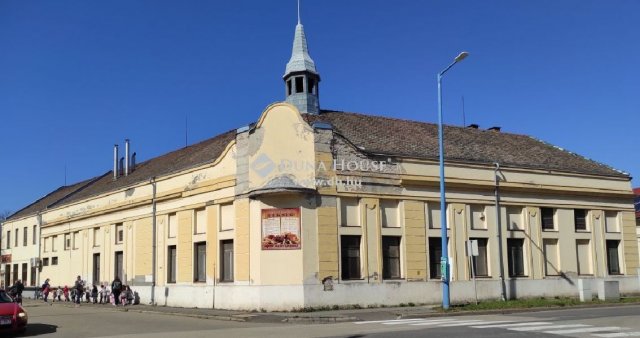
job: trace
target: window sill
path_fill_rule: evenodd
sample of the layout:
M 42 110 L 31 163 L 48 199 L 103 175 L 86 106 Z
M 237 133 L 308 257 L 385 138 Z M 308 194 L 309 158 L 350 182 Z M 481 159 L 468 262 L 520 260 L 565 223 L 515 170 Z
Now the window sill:
M 217 284 L 232 284 L 235 282 L 232 280 L 222 280 L 217 282 L 219 283 Z
M 530 277 L 527 275 L 518 275 L 516 276 L 510 276 L 507 278 L 512 279 L 527 279 Z
M 367 281 L 363 278 L 357 278 L 359 279 L 353 278 L 355 279 L 340 279 L 339 282 L 342 283 L 348 284 L 351 283 L 358 283 L 365 282 Z
M 590 230 L 586 230 L 576 229 L 575 232 L 578 233 L 588 233 L 592 232 Z
M 542 229 L 543 232 L 553 233 L 557 233 L 560 232 L 556 229 Z
M 472 231 L 488 231 L 488 228 L 471 228 Z

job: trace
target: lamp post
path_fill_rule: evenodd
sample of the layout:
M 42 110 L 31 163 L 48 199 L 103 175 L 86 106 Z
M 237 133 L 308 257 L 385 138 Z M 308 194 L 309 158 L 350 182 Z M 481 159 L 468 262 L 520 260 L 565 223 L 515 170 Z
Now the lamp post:
M 439 155 L 440 183 L 440 188 L 441 230 L 441 267 L 442 291 L 442 306 L 444 310 L 448 309 L 450 305 L 449 293 L 449 265 L 448 252 L 446 208 L 445 189 L 444 164 L 443 128 L 442 117 L 442 96 L 441 81 L 444 74 L 457 63 L 468 56 L 468 52 L 461 52 L 454 60 L 451 64 L 438 74 L 437 78 L 438 88 L 438 121 Z

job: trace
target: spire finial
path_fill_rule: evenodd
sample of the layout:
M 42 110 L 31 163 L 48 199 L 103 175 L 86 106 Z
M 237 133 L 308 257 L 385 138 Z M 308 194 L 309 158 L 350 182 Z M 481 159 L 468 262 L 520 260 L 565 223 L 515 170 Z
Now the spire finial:
M 300 15 L 300 0 L 298 0 L 297 3 L 297 14 L 298 24 L 301 24 Z

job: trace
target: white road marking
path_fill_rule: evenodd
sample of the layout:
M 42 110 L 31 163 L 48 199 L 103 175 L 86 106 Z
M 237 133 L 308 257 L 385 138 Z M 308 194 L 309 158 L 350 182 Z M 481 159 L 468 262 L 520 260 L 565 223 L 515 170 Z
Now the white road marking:
M 612 327 L 591 327 L 575 329 L 561 330 L 544 331 L 544 333 L 563 335 L 565 334 L 584 333 L 595 332 L 610 331 L 614 331 L 623 330 L 626 328 L 616 327 Z
M 419 321 L 404 322 L 400 321 L 388 322 L 384 322 L 380 324 L 387 325 L 398 325 L 407 324 L 416 325 L 416 323 L 421 323 L 419 324 L 426 323 L 432 323 L 436 324 L 445 323 L 453 321 L 453 319 L 448 319 L 428 320 L 423 319 Z
M 364 321 L 354 322 L 354 324 L 371 324 L 378 323 L 397 322 L 408 322 L 419 321 L 423 321 L 426 319 L 422 319 L 421 318 L 417 319 L 404 319 L 392 320 L 388 320 L 368 321 Z
M 525 323 L 504 324 L 479 325 L 470 326 L 473 328 L 503 328 L 514 327 L 525 326 L 542 325 L 546 325 L 553 324 L 550 322 L 523 322 Z
M 540 331 L 552 329 L 563 329 L 585 327 L 592 327 L 591 325 L 579 324 L 565 324 L 561 325 L 557 325 L 541 326 L 527 327 L 509 328 L 507 329 L 514 331 Z
M 435 321 L 437 320 L 427 322 L 415 323 L 410 323 L 410 325 L 417 326 L 423 326 L 438 325 L 449 324 L 454 320 L 452 319 L 450 319 L 445 321 L 446 320 Z
M 491 323 L 486 321 L 480 320 L 468 320 L 466 321 L 462 321 L 453 323 L 449 323 L 438 325 L 441 327 L 447 327 L 464 326 L 478 324 L 489 324 Z
M 613 333 L 597 334 L 593 334 L 593 336 L 605 338 L 609 338 L 628 337 L 640 337 L 640 332 L 621 332 L 617 333 Z

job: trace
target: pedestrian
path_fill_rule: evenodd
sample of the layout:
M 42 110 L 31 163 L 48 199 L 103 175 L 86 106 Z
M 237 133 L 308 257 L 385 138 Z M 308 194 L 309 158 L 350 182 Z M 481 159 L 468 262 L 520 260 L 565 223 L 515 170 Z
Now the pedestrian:
M 75 283 L 74 287 L 76 291 L 76 296 L 75 303 L 79 306 L 82 298 L 84 294 L 84 288 L 83 283 L 81 279 L 81 276 L 77 276 L 77 279 Z
M 123 286 L 120 295 L 120 304 L 122 304 L 124 306 L 128 305 L 127 304 L 127 286 Z
M 106 284 L 104 290 L 104 300 L 105 304 L 111 302 L 111 292 L 110 287 Z
M 105 299 L 105 292 L 106 292 L 104 284 L 101 284 L 99 292 L 99 303 L 102 304 Z
M 44 302 L 48 302 L 48 297 L 50 290 L 50 282 L 49 284 L 50 279 L 48 277 L 43 284 L 41 288 L 44 296 Z
M 17 280 L 14 284 L 9 290 L 11 295 L 13 295 L 15 303 L 16 302 L 22 304 L 22 295 L 24 288 L 24 286 L 21 280 Z
M 93 304 L 95 304 L 97 303 L 98 293 L 98 289 L 96 285 L 94 284 L 93 283 L 91 294 L 92 292 L 92 296 Z
M 127 286 L 127 295 L 126 300 L 127 298 L 127 304 L 132 305 L 134 304 L 134 293 L 130 287 L 131 286 Z
M 117 276 L 116 276 L 111 285 L 111 289 L 115 302 L 115 306 L 119 305 L 121 290 L 122 292 L 122 283 L 119 277 Z
M 69 294 L 69 289 L 67 285 L 66 284 L 63 290 L 64 298 L 65 298 L 65 302 L 69 302 L 70 301 Z
M 62 301 L 63 290 L 59 285 L 58 288 L 56 290 L 56 296 L 58 301 Z

